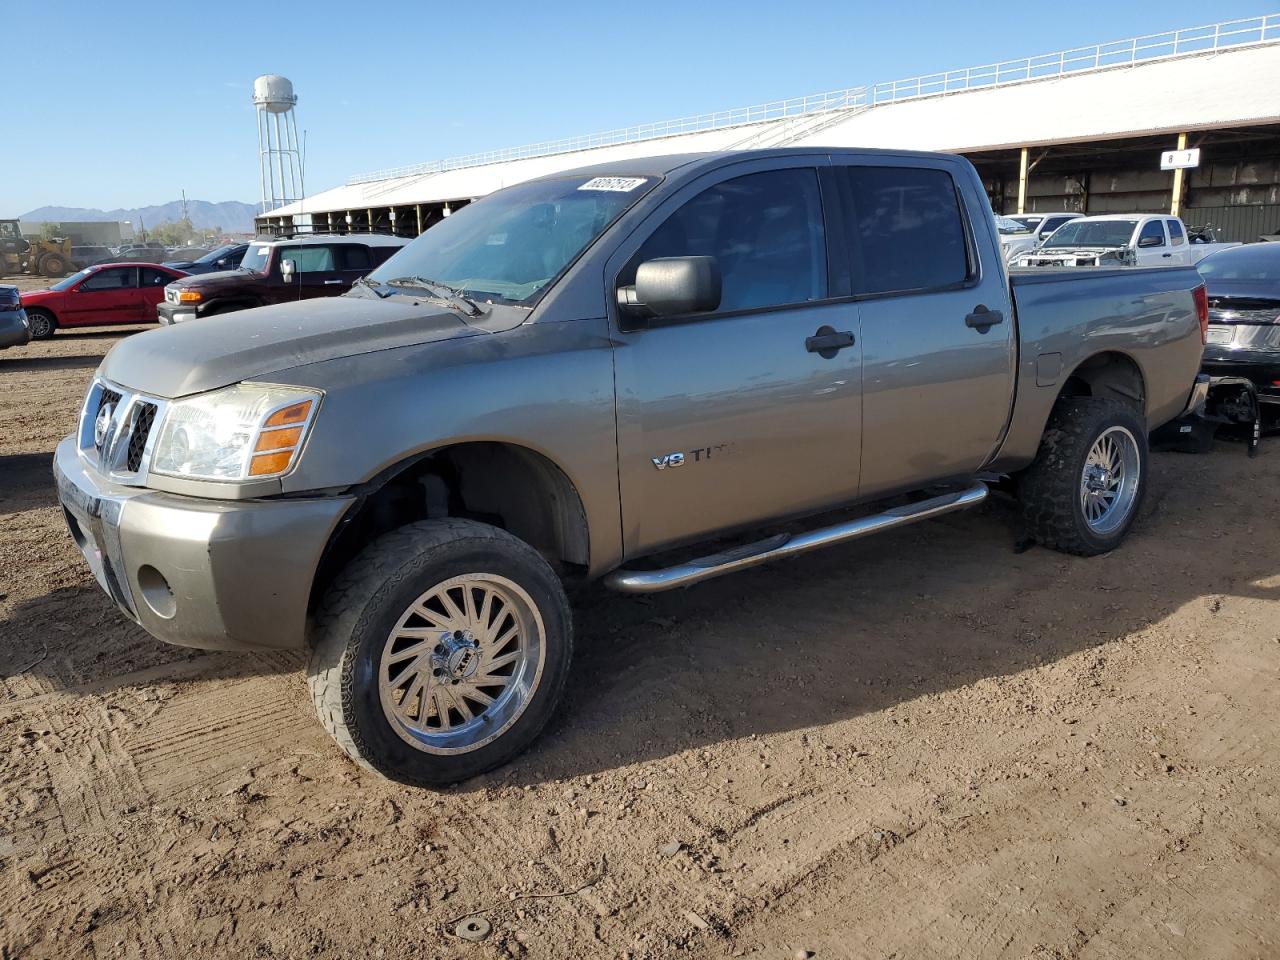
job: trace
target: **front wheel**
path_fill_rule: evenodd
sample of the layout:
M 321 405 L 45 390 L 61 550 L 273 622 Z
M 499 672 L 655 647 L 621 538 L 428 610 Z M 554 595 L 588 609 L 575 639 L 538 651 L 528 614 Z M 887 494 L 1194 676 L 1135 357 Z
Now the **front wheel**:
M 1108 552 L 1119 545 L 1135 521 L 1146 491 L 1148 450 L 1147 433 L 1139 411 L 1124 402 L 1101 398 L 1060 399 L 1051 414 L 1036 460 L 1022 475 L 1019 492 L 1028 533 L 1042 545 L 1072 554 L 1091 556 Z
M 467 779 L 508 761 L 535 740 L 552 715 L 567 678 L 572 648 L 571 614 L 561 583 L 547 562 L 531 546 L 497 528 L 468 520 L 448 519 L 416 522 L 380 537 L 351 562 L 327 591 L 317 622 L 316 640 L 308 671 L 313 701 L 321 720 L 342 749 L 357 763 L 384 776 L 414 785 L 439 786 Z

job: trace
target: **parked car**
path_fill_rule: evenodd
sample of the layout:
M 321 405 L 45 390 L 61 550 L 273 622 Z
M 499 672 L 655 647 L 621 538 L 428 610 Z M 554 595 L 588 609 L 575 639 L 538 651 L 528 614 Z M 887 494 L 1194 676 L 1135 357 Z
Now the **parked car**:
M 1048 239 L 1057 228 L 1070 221 L 1082 218 L 1084 214 L 1077 212 L 1067 212 L 1053 212 L 1011 215 L 1010 219 L 1017 221 L 1034 234 L 1038 243 Z
M 154 322 L 156 305 L 162 300 L 165 285 L 183 276 L 180 271 L 150 263 L 114 263 L 86 268 L 46 289 L 23 293 L 22 298 L 30 322 L 32 339 L 48 339 L 58 328 Z
M 237 269 L 194 275 L 169 285 L 157 310 L 160 322 L 167 325 L 201 317 L 296 300 L 338 296 L 350 289 L 353 283 L 409 242 L 406 238 L 375 234 L 309 235 L 286 239 L 253 241 L 248 247 Z
M 99 261 L 102 262 L 129 263 L 160 263 L 169 258 L 168 249 L 159 242 L 152 241 L 143 243 L 130 243 L 117 248 L 115 255 L 110 261 Z
M 193 260 L 167 260 L 164 265 L 184 272 L 190 275 L 200 274 L 237 269 L 248 247 L 247 243 L 221 246 Z
M 1214 377 L 1240 377 L 1251 382 L 1263 413 L 1270 422 L 1280 415 L 1280 244 L 1258 243 L 1220 250 L 1200 261 L 1198 268 L 1208 287 L 1209 325 L 1203 361 L 1203 370 Z
M 85 267 L 101 263 L 114 261 L 115 257 L 109 247 L 100 245 L 83 245 L 71 247 L 71 264 L 74 269 L 79 270 Z
M 78 430 L 58 445 L 54 473 L 73 536 L 100 583 L 124 613 L 163 641 L 217 649 L 310 648 L 310 691 L 323 725 L 358 764 L 412 784 L 448 784 L 487 770 L 521 752 L 544 728 L 563 690 L 574 644 L 565 583 L 597 579 L 626 594 L 669 589 L 968 507 L 988 495 L 982 477 L 1016 475 L 1027 531 L 1044 546 L 1088 556 L 1117 548 L 1136 519 L 1148 484 L 1147 432 L 1193 405 L 1208 309 L 1195 269 L 1032 271 L 1008 277 L 984 187 L 972 164 L 957 155 L 821 148 L 628 159 L 520 183 L 472 203 L 423 233 L 343 297 L 286 303 L 130 338 L 112 348 L 86 394 Z M 313 254 L 283 242 L 255 254 L 263 269 Z M 803 530 L 762 526 L 806 516 Z
M 31 338 L 29 322 L 21 302 L 20 294 L 17 287 L 6 285 L 0 285 L 0 349 L 27 344 Z
M 1012 258 L 1035 248 L 1037 241 L 1035 233 L 1027 226 L 1014 218 L 996 215 L 995 220 L 996 227 L 1004 257 L 1007 262 Z
M 210 250 L 204 247 L 179 247 L 167 249 L 167 255 L 170 259 L 164 261 L 165 263 L 180 262 L 192 262 L 209 254 Z
M 1082 217 L 1065 223 L 1035 250 L 1019 255 L 1011 264 L 1018 267 L 1066 266 L 1136 266 L 1191 265 L 1216 250 L 1235 245 L 1215 243 L 1189 243 L 1185 227 L 1179 218 L 1163 215 L 1118 214 Z

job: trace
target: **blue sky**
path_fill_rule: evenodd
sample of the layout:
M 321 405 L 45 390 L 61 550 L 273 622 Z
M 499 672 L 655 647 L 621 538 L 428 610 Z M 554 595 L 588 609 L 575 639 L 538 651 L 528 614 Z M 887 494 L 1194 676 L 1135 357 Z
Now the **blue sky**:
M 299 96 L 298 123 L 308 134 L 307 187 L 314 194 L 358 172 L 869 83 L 1279 10 L 1280 3 L 1184 0 L 1090 4 L 1069 9 L 1059 4 L 929 2 L 668 2 L 409 2 L 308 0 L 302 3 L 173 0 L 169 2 L 0 0 L 0 29 L 8 65 L 0 115 L 7 129 L 0 152 L 0 218 L 46 204 L 115 208 L 170 201 L 185 188 L 188 198 L 255 201 L 258 189 L 252 78 L 271 71 L 291 77 Z

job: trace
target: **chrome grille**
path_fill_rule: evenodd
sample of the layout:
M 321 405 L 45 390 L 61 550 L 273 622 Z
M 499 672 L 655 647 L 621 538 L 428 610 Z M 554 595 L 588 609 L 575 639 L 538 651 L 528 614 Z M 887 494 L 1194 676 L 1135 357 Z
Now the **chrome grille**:
M 93 463 L 113 481 L 125 485 L 144 485 L 153 441 L 154 428 L 165 410 L 165 401 L 131 392 L 125 388 L 97 378 L 91 386 L 82 412 L 78 446 L 83 457 Z M 105 411 L 109 411 L 105 422 L 99 422 Z

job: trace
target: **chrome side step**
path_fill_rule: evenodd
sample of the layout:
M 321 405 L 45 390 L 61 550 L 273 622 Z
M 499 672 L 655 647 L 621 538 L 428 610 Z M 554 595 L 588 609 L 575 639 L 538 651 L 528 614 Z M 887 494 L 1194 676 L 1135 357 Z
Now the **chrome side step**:
M 976 481 L 966 489 L 894 508 L 887 511 L 800 534 L 780 534 L 759 542 L 735 548 L 685 563 L 652 571 L 615 570 L 603 579 L 607 586 L 618 591 L 632 593 L 651 593 L 694 584 L 702 581 L 815 549 L 856 539 L 973 506 L 986 499 L 989 490 L 984 482 Z

